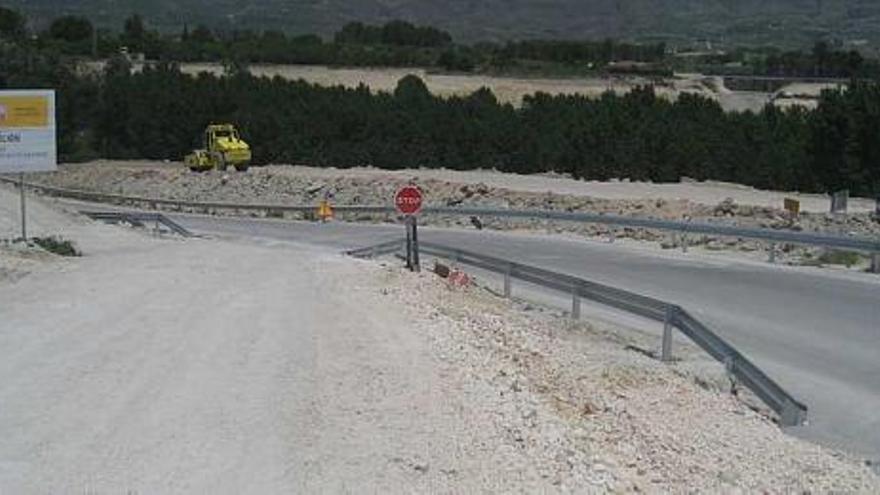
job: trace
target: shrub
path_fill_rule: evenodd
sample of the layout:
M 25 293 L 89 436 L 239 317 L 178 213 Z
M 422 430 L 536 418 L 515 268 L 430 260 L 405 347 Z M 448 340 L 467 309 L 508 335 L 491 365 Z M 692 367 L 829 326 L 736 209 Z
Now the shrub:
M 824 252 L 819 256 L 818 261 L 823 264 L 841 265 L 845 265 L 846 267 L 850 267 L 856 264 L 860 261 L 861 257 L 858 253 L 845 251 L 829 250 Z
M 74 257 L 82 256 L 82 254 L 76 247 L 72 241 L 64 239 L 60 237 L 52 236 L 47 237 L 35 237 L 31 239 L 38 246 L 47 251 L 61 256 Z

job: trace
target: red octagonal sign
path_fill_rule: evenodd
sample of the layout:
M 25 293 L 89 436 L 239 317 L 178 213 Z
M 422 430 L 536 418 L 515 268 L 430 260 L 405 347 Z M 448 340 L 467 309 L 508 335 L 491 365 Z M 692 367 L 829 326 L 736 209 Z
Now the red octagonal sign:
M 405 186 L 398 190 L 395 196 L 395 206 L 400 213 L 406 215 L 413 215 L 418 214 L 422 207 L 422 203 L 423 199 L 422 192 L 417 186 L 409 185 L 411 186 Z

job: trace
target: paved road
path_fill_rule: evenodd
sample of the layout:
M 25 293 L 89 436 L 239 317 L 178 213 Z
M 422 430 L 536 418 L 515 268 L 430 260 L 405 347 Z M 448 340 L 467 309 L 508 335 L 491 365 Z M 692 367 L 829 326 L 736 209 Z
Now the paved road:
M 458 230 L 422 229 L 422 239 L 492 254 L 586 278 L 681 304 L 705 321 L 809 406 L 810 425 L 792 429 L 793 434 L 880 460 L 880 278 L 871 275 L 832 273 L 815 269 L 792 268 L 628 246 L 544 236 Z M 365 246 L 402 236 L 402 227 L 390 225 L 322 224 L 180 215 L 173 218 L 191 230 L 202 233 L 246 235 L 297 241 L 340 249 Z

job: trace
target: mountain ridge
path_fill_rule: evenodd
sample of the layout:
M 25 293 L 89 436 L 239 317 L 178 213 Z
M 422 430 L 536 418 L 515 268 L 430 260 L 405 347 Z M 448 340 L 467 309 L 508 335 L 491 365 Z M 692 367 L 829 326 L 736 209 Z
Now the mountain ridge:
M 706 40 L 724 44 L 808 45 L 819 39 L 875 44 L 880 43 L 880 3 L 872 0 L 471 0 L 363 0 L 356 2 L 341 0 L 253 0 L 246 3 L 230 0 L 7 0 L 3 4 L 27 14 L 39 24 L 61 14 L 84 15 L 100 26 L 119 29 L 124 18 L 134 13 L 141 13 L 150 25 L 168 33 L 180 30 L 184 24 L 205 24 L 216 29 L 280 30 L 296 34 L 313 33 L 328 37 L 347 22 L 382 23 L 396 18 L 448 30 L 459 42 L 500 41 L 514 39 L 554 38 L 560 39 L 611 38 L 667 41 L 677 45 Z

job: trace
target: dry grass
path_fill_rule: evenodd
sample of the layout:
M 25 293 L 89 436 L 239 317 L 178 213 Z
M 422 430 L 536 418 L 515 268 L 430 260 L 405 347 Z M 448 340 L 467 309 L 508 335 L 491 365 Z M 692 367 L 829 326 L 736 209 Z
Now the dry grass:
M 722 87 L 717 78 L 707 78 L 699 74 L 680 74 L 673 78 L 660 81 L 637 77 L 544 78 L 508 77 L 456 74 L 434 74 L 420 68 L 339 68 L 311 65 L 281 65 L 255 64 L 248 68 L 254 76 L 280 77 L 292 80 L 300 79 L 323 86 L 343 86 L 353 88 L 363 84 L 375 91 L 392 91 L 400 79 L 409 74 L 420 76 L 432 93 L 444 97 L 468 95 L 483 87 L 490 88 L 500 102 L 520 106 L 524 96 L 542 92 L 554 95 L 562 94 L 571 95 L 578 94 L 596 98 L 608 90 L 622 95 L 638 86 L 653 84 L 657 95 L 674 100 L 681 92 L 694 93 L 717 100 L 726 111 L 760 110 L 770 99 L 770 94 L 730 91 Z M 180 65 L 182 72 L 193 75 L 204 72 L 220 75 L 224 72 L 222 65 L 214 63 L 185 63 Z M 81 64 L 80 69 L 85 72 L 95 72 L 104 66 L 100 61 Z
M 514 78 L 473 75 L 438 74 L 429 73 L 423 69 L 387 68 L 333 68 L 322 66 L 278 65 L 251 65 L 250 70 L 254 76 L 282 77 L 293 80 L 300 79 L 325 86 L 335 86 L 340 85 L 353 88 L 363 84 L 376 91 L 392 91 L 399 80 L 406 75 L 412 74 L 422 78 L 431 92 L 442 97 L 467 95 L 483 87 L 490 88 L 501 102 L 519 105 L 523 97 L 538 92 L 553 94 L 581 94 L 594 97 L 608 91 L 624 93 L 639 85 L 649 84 L 650 80 L 639 78 Z M 673 98 L 681 91 L 697 92 L 707 95 L 713 94 L 707 87 L 690 80 L 669 82 L 669 87 L 657 87 L 658 94 Z M 193 63 L 181 65 L 181 71 L 190 74 L 205 72 L 223 74 L 223 66 L 216 64 Z

